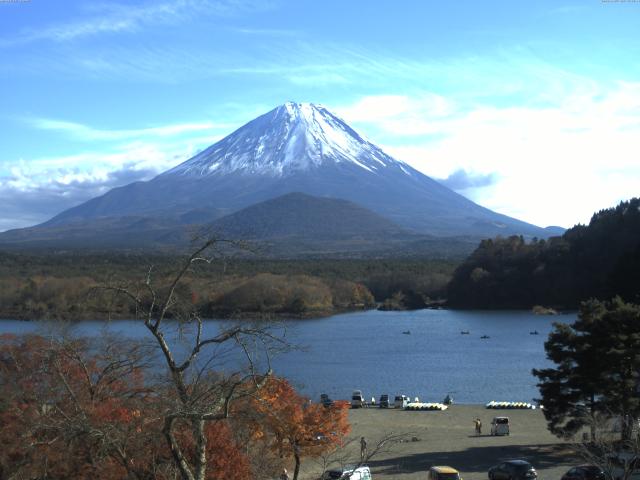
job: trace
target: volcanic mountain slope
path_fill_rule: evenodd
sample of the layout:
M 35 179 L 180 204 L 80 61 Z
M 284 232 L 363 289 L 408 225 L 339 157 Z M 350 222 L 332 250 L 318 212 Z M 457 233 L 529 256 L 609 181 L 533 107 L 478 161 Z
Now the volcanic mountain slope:
M 558 233 L 556 229 L 546 230 L 483 208 L 385 153 L 377 146 L 363 138 L 344 122 L 323 107 L 311 104 L 287 103 L 255 119 L 187 161 L 147 182 L 137 182 L 118 188 L 63 212 L 41 225 L 0 234 L 0 245 L 66 248 L 135 248 L 185 246 L 192 233 L 206 226 L 256 240 L 268 239 L 284 253 L 314 251 L 387 251 L 404 248 L 403 254 L 443 248 L 447 252 L 455 242 L 434 241 L 434 237 L 460 237 L 463 251 L 469 249 L 469 242 L 485 237 L 516 234 L 545 238 Z
M 258 239 L 281 239 L 295 237 L 324 240 L 360 238 L 375 239 L 406 236 L 407 232 L 385 218 L 351 202 L 343 200 L 316 197 L 296 192 L 255 204 L 218 220 L 211 225 L 211 230 L 231 238 Z
M 444 236 L 453 235 L 493 236 L 497 234 L 516 234 L 548 236 L 543 229 L 491 211 L 476 204 L 417 171 L 408 165 L 387 155 L 378 147 L 364 139 L 343 121 L 320 105 L 287 103 L 255 119 L 187 161 L 147 182 L 138 182 L 118 188 L 58 215 L 42 226 L 50 226 L 114 216 L 143 216 L 164 217 L 184 214 L 195 209 L 207 209 L 212 215 L 222 216 L 258 202 L 293 192 L 349 200 L 388 218 L 401 226 L 418 232 Z
M 366 257 L 405 257 L 428 256 L 463 258 L 478 244 L 467 237 L 446 238 L 410 233 L 385 218 L 349 201 L 316 197 L 296 192 L 255 204 L 218 220 L 209 227 L 209 231 L 223 238 L 240 238 L 245 239 L 257 246 L 263 255 L 279 257 Z
M 252 205 L 205 225 L 200 224 L 209 214 L 204 210 L 193 211 L 179 217 L 160 218 L 142 217 L 107 217 L 95 220 L 90 223 L 82 222 L 44 228 L 37 227 L 6 232 L 0 239 L 2 248 L 27 250 L 40 249 L 99 251 L 114 249 L 159 251 L 192 248 L 194 239 L 213 236 L 223 239 L 241 239 L 249 242 L 247 251 L 233 253 L 244 255 L 255 253 L 266 257 L 289 258 L 329 257 L 334 258 L 406 257 L 429 256 L 462 258 L 473 250 L 477 243 L 469 238 L 442 238 L 408 232 L 387 219 L 367 209 L 345 200 L 315 197 L 300 193 L 292 193 Z

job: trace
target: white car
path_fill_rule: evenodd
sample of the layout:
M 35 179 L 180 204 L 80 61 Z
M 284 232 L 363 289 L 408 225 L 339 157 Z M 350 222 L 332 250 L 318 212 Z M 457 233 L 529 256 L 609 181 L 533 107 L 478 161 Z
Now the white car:
M 325 471 L 320 480 L 371 480 L 372 478 L 370 468 L 367 466 L 361 466 L 354 469 L 349 467 L 345 468 L 334 469 Z

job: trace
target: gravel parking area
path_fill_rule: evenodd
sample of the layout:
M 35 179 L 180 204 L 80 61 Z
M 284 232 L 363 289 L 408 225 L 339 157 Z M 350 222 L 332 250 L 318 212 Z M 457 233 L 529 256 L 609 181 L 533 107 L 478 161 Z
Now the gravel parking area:
M 538 410 L 492 410 L 479 405 L 453 405 L 444 412 L 432 411 L 406 411 L 391 409 L 370 408 L 350 410 L 351 437 L 358 439 L 363 435 L 371 449 L 386 434 L 407 434 L 407 440 L 394 445 L 391 451 L 382 453 L 368 462 L 374 479 L 425 479 L 429 467 L 433 465 L 448 465 L 458 469 L 464 480 L 487 480 L 487 469 L 502 460 L 517 458 L 526 459 L 537 469 L 539 480 L 559 480 L 569 467 L 582 462 L 573 453 L 569 445 L 548 432 L 542 412 Z M 509 416 L 511 431 L 509 436 L 494 437 L 489 434 L 491 419 L 495 416 Z M 311 461 L 307 460 L 303 470 L 305 479 L 317 479 L 320 471 Z M 476 417 L 482 420 L 482 436 L 475 435 L 473 421 Z M 351 458 L 358 460 L 360 444 L 356 441 L 349 452 Z

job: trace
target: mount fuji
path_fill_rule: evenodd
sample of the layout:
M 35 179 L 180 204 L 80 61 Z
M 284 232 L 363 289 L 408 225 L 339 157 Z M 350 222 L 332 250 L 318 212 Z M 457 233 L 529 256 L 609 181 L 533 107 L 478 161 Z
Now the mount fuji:
M 548 237 L 553 232 L 482 207 L 389 155 L 360 135 L 342 120 L 321 105 L 288 102 L 253 120 L 188 160 L 146 182 L 137 182 L 117 188 L 61 213 L 41 225 L 0 235 L 0 243 L 22 240 L 57 239 L 61 242 L 73 231 L 76 239 L 91 238 L 90 232 L 108 232 L 113 238 L 124 232 L 149 240 L 152 230 L 166 235 L 169 230 L 191 225 L 208 225 L 227 215 L 238 215 L 247 207 L 295 192 L 315 197 L 344 200 L 362 207 L 383 218 L 410 235 L 428 235 L 438 237 L 464 236 L 476 238 L 516 234 L 528 236 Z M 118 244 L 127 244 L 121 238 Z

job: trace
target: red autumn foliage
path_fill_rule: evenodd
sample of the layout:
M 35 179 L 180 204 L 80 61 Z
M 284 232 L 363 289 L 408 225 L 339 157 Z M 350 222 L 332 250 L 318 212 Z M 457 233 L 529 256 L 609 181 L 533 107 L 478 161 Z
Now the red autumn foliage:
M 274 453 L 285 458 L 293 458 L 295 462 L 294 480 L 298 475 L 302 457 L 316 457 L 339 447 L 351 429 L 348 420 L 348 404 L 340 402 L 328 408 L 318 403 L 313 403 L 307 398 L 298 394 L 287 380 L 280 378 L 272 378 L 251 402 L 251 407 L 258 415 L 254 425 L 255 435 L 268 441 Z
M 150 480 L 176 478 L 176 469 L 163 433 L 162 411 L 172 398 L 164 386 L 146 382 L 140 362 L 141 352 L 133 345 L 112 344 L 97 346 L 84 341 L 51 339 L 35 336 L 0 335 L 0 478 L 104 479 L 125 478 Z M 233 414 L 244 419 L 217 421 L 206 424 L 208 480 L 247 480 L 256 477 L 248 452 L 269 452 L 273 458 L 299 458 L 319 455 L 338 446 L 348 431 L 346 404 L 330 409 L 311 403 L 296 392 L 286 380 L 274 378 L 255 396 L 238 403 Z M 187 455 L 194 455 L 192 431 L 186 420 L 177 425 L 177 433 Z M 254 449 L 239 445 L 239 437 L 248 439 Z
M 208 468 L 206 478 L 208 480 L 249 480 L 253 478 L 248 458 L 241 450 L 227 421 L 217 421 L 206 424 L 205 433 L 207 445 Z M 178 427 L 177 435 L 188 457 L 194 457 L 194 440 L 187 424 L 182 424 Z
M 149 395 L 138 367 L 128 356 L 134 353 L 131 349 L 110 348 L 100 352 L 93 351 L 88 343 L 80 340 L 64 341 L 34 336 L 17 337 L 0 336 L 0 385 L 3 395 L 0 411 L 0 467 L 4 475 L 14 475 L 18 477 L 55 478 L 108 478 L 127 476 L 128 472 L 136 469 L 127 446 L 136 443 L 131 441 L 137 432 L 142 432 L 143 420 L 137 413 Z

